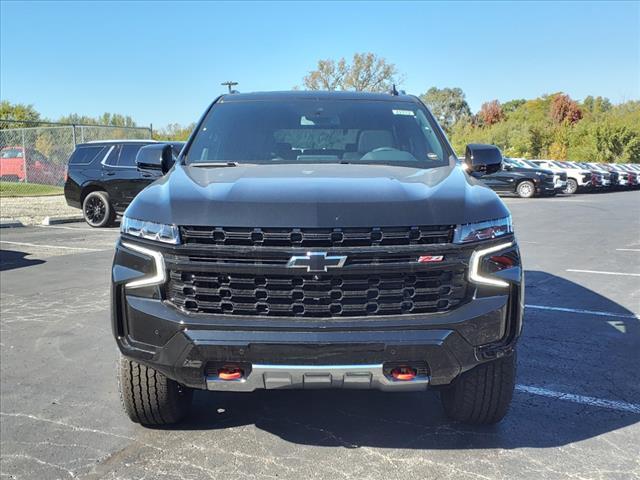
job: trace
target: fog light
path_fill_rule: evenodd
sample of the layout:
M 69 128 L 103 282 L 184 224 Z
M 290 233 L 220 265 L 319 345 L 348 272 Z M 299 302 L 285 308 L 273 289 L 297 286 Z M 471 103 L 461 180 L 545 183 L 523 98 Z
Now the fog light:
M 398 367 L 391 370 L 391 375 L 395 380 L 402 381 L 409 381 L 414 379 L 417 375 L 417 370 L 413 368 L 404 366 L 402 367 Z
M 228 381 L 237 380 L 241 379 L 243 377 L 243 373 L 241 369 L 236 367 L 225 367 L 218 370 L 218 377 L 222 380 Z

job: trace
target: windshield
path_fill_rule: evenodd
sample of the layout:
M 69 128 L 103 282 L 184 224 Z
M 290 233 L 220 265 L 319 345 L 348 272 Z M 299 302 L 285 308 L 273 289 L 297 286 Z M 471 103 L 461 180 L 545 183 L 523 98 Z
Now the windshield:
M 296 99 L 276 101 L 233 101 L 214 105 L 197 132 L 186 156 L 187 164 L 199 164 L 228 162 L 270 164 L 285 163 L 361 163 L 389 164 L 425 168 L 449 165 L 450 149 L 440 138 L 428 112 L 419 103 L 382 101 Z
M 510 165 L 522 168 L 531 168 L 531 167 L 520 160 L 519 159 L 507 158 L 509 159 L 504 158 L 505 162 Z
M 6 148 L 8 149 L 3 149 L 0 154 L 0 158 L 4 159 L 7 158 L 23 158 L 23 153 L 22 149 L 16 148 Z
M 521 160 L 521 161 L 524 165 L 525 166 L 529 168 L 533 168 L 537 169 L 542 167 L 541 166 L 533 162 L 525 160 Z

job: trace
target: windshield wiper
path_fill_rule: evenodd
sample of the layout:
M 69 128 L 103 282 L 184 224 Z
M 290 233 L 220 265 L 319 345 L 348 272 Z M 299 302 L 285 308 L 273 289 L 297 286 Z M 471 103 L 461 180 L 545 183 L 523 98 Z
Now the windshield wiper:
M 192 166 L 205 168 L 206 167 L 218 168 L 223 167 L 235 167 L 241 165 L 237 162 L 233 162 L 232 161 L 228 162 L 196 162 L 189 164 Z

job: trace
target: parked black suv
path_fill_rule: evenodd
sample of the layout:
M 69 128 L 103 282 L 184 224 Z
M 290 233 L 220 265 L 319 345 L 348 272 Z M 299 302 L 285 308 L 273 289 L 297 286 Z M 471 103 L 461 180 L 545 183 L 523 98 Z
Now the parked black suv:
M 495 191 L 499 193 L 517 194 L 520 198 L 530 198 L 537 195 L 555 195 L 557 192 L 553 172 L 549 170 L 525 167 L 520 166 L 509 158 L 505 158 L 500 170 L 492 174 L 484 176 L 482 180 L 485 184 Z
M 135 162 L 136 155 L 142 147 L 156 142 L 152 140 L 114 140 L 90 142 L 78 145 L 69 159 L 67 177 L 64 188 L 65 196 L 68 205 L 81 209 L 86 222 L 93 227 L 104 227 L 112 225 L 117 215 L 122 213 L 137 194 L 145 187 L 162 175 L 157 172 L 147 171 L 143 172 L 139 171 Z M 178 156 L 185 142 L 170 142 L 174 157 Z
M 515 346 L 522 327 L 524 298 L 520 258 L 509 211 L 495 193 L 474 178 L 499 168 L 503 157 L 495 146 L 468 145 L 465 158 L 470 174 L 457 167 L 454 152 L 428 109 L 415 96 L 336 92 L 291 92 L 223 95 L 210 106 L 171 170 L 171 146 L 151 145 L 140 150 L 137 159 L 140 170 L 169 172 L 139 194 L 124 213 L 112 270 L 112 330 L 122 355 L 118 373 L 125 410 L 132 420 L 149 426 L 177 422 L 188 412 L 193 388 L 220 391 L 249 391 L 266 388 L 369 388 L 391 391 L 440 389 L 445 410 L 452 418 L 472 423 L 495 423 L 505 416 L 513 394 L 516 368 Z

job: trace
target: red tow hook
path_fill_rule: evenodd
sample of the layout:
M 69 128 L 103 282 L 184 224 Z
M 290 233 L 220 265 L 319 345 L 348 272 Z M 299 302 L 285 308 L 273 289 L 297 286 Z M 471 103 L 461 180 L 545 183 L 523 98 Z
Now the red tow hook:
M 218 377 L 222 380 L 228 381 L 241 379 L 243 377 L 243 373 L 241 369 L 236 367 L 225 367 L 218 370 Z
M 391 370 L 391 374 L 394 379 L 400 381 L 408 381 L 412 380 L 416 377 L 417 373 L 416 369 L 409 367 L 404 366 L 402 367 L 398 367 Z

